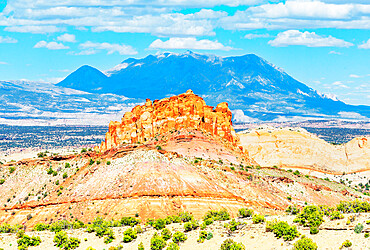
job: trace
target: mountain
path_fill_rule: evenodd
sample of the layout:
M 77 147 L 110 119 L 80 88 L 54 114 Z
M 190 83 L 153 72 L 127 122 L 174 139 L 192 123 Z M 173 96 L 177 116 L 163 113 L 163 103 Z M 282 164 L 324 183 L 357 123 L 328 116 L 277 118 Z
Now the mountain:
M 350 118 L 365 119 L 370 117 L 370 106 L 352 106 L 326 95 L 321 94 L 290 76 L 282 70 L 254 54 L 248 54 L 243 56 L 223 57 L 199 54 L 188 51 L 182 54 L 172 53 L 165 53 L 154 55 L 150 55 L 142 59 L 129 58 L 107 72 L 106 78 L 90 67 L 81 67 L 57 85 L 97 93 L 112 93 L 135 98 L 149 98 L 153 100 L 182 93 L 191 88 L 195 93 L 201 96 L 211 105 L 215 105 L 220 102 L 228 102 L 234 114 L 234 120 L 243 122 L 260 120 L 267 121 L 281 121 L 308 118 Z M 99 78 L 93 78 L 98 73 Z
M 63 125 L 67 124 L 71 125 L 75 124 L 84 125 L 100 125 L 105 124 L 113 119 L 120 119 L 126 111 L 130 110 L 134 106 L 143 101 L 143 100 L 134 99 L 119 95 L 113 94 L 108 94 L 90 93 L 83 91 L 62 87 L 49 83 L 45 83 L 25 81 L 0 81 L 0 124 L 17 125 Z
M 76 89 L 84 91 L 93 92 L 100 91 L 101 87 L 100 83 L 107 79 L 106 75 L 100 71 L 90 66 L 86 65 L 84 65 L 69 75 L 69 76 L 59 83 L 60 86 L 68 86 L 69 88 Z

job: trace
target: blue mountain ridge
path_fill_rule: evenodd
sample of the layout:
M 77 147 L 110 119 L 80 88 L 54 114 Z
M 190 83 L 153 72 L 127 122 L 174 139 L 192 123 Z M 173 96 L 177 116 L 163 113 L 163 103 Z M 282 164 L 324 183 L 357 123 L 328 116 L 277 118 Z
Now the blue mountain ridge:
M 215 105 L 220 102 L 228 101 L 230 109 L 234 111 L 234 119 L 241 122 L 259 120 L 266 121 L 291 119 L 295 117 L 328 118 L 356 118 L 365 119 L 370 117 L 370 106 L 358 105 L 360 106 L 350 105 L 336 99 L 332 99 L 318 92 L 293 78 L 283 71 L 255 54 L 249 54 L 241 56 L 222 57 L 195 53 L 188 51 L 181 54 L 167 52 L 155 55 L 150 55 L 141 59 L 129 58 L 105 74 L 96 69 L 89 66 L 83 66 L 68 76 L 56 85 L 96 93 L 112 93 L 126 96 L 130 98 L 149 98 L 153 100 L 183 93 L 190 88 L 195 93 L 202 96 L 209 105 Z

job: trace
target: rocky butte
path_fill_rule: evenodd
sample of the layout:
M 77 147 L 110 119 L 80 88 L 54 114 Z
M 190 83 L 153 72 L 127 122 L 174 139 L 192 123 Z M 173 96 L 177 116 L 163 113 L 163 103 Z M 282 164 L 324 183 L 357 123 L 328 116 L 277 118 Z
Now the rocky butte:
M 226 102 L 218 104 L 215 109 L 211 106 L 206 105 L 205 101 L 200 97 L 195 94 L 189 89 L 186 93 L 152 102 L 151 100 L 147 99 L 145 104 L 134 107 L 131 112 L 126 112 L 123 117 L 121 122 L 110 122 L 109 127 L 109 131 L 106 133 L 105 140 L 101 145 L 101 152 L 116 147 L 125 143 L 143 143 L 151 139 L 157 135 L 161 135 L 173 130 L 192 129 L 210 133 L 211 135 L 220 137 L 230 142 L 236 147 L 239 140 L 232 126 L 232 114 Z

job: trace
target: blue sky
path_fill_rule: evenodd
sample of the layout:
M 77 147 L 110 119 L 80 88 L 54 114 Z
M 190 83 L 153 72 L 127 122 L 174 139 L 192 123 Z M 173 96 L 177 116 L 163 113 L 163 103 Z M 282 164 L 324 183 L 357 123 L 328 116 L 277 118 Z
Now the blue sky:
M 0 0 L 0 80 L 12 80 L 21 79 L 56 82 L 85 63 L 103 71 L 111 68 L 129 57 L 139 58 L 162 51 L 182 52 L 189 49 L 201 53 L 210 53 L 222 56 L 237 55 L 252 53 L 259 55 L 284 70 L 292 76 L 318 91 L 334 95 L 347 103 L 370 105 L 370 4 L 368 0 L 303 0 L 281 1 L 247 0 L 151 0 Z

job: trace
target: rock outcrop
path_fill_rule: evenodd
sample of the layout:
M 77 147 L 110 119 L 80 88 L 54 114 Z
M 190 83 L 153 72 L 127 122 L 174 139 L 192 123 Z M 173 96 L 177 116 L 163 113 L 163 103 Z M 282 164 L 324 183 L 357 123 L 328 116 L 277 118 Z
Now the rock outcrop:
M 109 126 L 109 130 L 106 134 L 105 140 L 101 145 L 102 151 L 117 147 L 124 143 L 144 143 L 158 135 L 161 135 L 171 131 L 186 129 L 193 129 L 206 132 L 232 143 L 237 146 L 238 139 L 232 126 L 232 114 L 226 102 L 218 104 L 216 108 L 206 105 L 205 101 L 200 97 L 196 95 L 189 89 L 186 93 L 152 102 L 149 98 L 144 105 L 134 107 L 131 112 L 126 112 L 123 117 L 121 122 L 110 122 Z
M 279 129 L 269 128 L 265 129 L 253 130 L 247 133 L 238 133 L 240 140 L 242 146 L 256 162 L 262 166 L 299 167 L 331 173 L 337 173 L 370 170 L 370 142 L 368 137 L 356 138 L 344 145 L 332 145 L 314 135 L 309 133 L 303 129 L 291 129 L 287 128 Z

